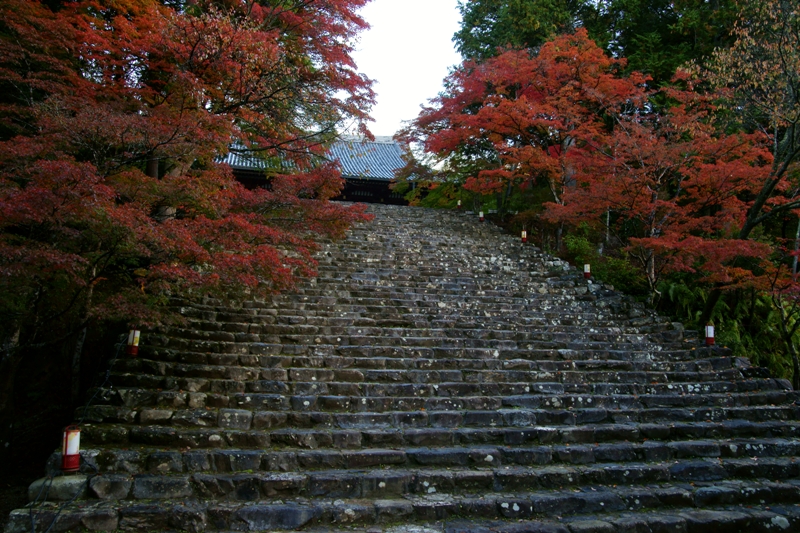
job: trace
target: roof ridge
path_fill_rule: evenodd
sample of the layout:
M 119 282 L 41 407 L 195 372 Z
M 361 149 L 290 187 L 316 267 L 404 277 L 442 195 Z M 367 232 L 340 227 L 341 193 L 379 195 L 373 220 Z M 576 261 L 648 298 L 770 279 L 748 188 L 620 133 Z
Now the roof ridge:
M 335 142 L 356 142 L 364 144 L 376 143 L 389 144 L 397 144 L 397 141 L 394 140 L 392 136 L 374 136 L 374 140 L 369 140 L 364 137 L 360 136 L 347 135 L 343 135 Z

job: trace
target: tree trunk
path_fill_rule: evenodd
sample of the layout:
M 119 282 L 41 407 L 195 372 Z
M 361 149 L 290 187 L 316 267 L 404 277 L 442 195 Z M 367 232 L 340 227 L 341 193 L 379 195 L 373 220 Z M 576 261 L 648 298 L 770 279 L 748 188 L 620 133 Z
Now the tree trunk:
M 793 374 L 792 379 L 792 385 L 795 390 L 800 390 L 800 362 L 794 341 L 794 335 L 800 325 L 797 321 L 798 317 L 798 311 L 796 304 L 791 306 L 791 310 L 787 312 L 784 302 L 779 296 L 773 296 L 773 303 L 780 313 L 780 319 L 779 324 L 781 335 L 792 361 Z M 793 315 L 796 320 L 790 330 L 789 322 Z
M 87 332 L 90 313 L 93 295 L 94 283 L 97 272 L 96 266 L 92 266 L 91 277 L 92 282 L 88 286 L 85 304 L 85 310 L 83 319 L 84 325 L 79 332 L 73 352 L 71 368 L 71 398 L 73 406 L 78 404 L 80 391 L 81 365 L 82 352 Z
M 560 223 L 556 229 L 556 236 L 555 249 L 557 254 L 561 254 L 563 243 L 563 234 L 564 224 Z
M 158 160 L 154 157 L 149 157 L 146 163 L 146 167 L 145 172 L 147 176 L 158 179 L 159 177 L 159 164 Z
M 14 333 L 5 345 L 0 353 L 0 412 L 5 411 L 12 402 L 13 394 L 13 387 L 15 375 L 21 361 L 21 356 L 18 350 L 21 331 L 18 326 Z
M 17 372 L 22 361 L 22 357 L 18 350 L 20 332 L 18 328 L 12 337 L 0 353 L 0 464 L 9 464 L 5 461 L 9 461 L 12 448 L 14 424 L 14 385 Z
M 798 218 L 798 222 L 796 230 L 794 246 L 794 253 L 792 270 L 793 276 L 796 278 L 798 271 L 798 258 L 797 254 L 800 249 L 800 218 Z
M 719 289 L 713 289 L 706 301 L 703 311 L 700 318 L 700 324 L 705 324 L 711 321 L 714 309 L 719 301 L 722 295 L 722 291 Z
M 79 333 L 73 353 L 71 368 L 71 394 L 72 406 L 77 405 L 79 401 L 81 376 L 81 364 L 82 352 L 87 332 L 87 326 L 84 326 Z

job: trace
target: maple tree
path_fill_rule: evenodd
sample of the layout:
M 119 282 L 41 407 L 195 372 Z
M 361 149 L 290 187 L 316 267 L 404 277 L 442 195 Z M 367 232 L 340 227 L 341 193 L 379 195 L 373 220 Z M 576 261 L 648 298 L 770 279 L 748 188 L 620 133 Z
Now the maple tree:
M 727 98 L 723 101 L 732 116 L 738 118 L 740 127 L 759 131 L 767 138 L 772 149 L 772 170 L 761 181 L 738 233 L 738 239 L 750 239 L 754 231 L 765 223 L 788 213 L 798 213 L 800 199 L 797 179 L 800 142 L 797 131 L 800 124 L 800 95 L 797 90 L 800 80 L 800 7 L 794 2 L 782 0 L 742 2 L 743 11 L 733 30 L 736 40 L 731 47 L 718 50 L 706 69 L 697 69 L 717 87 L 725 91 Z M 715 291 L 710 297 L 703 312 L 703 320 L 709 319 L 721 295 L 721 291 Z M 800 239 L 799 222 L 797 239 Z
M 537 182 L 546 183 L 551 195 L 543 219 L 576 228 L 581 223 L 603 227 L 640 267 L 655 299 L 663 272 L 699 272 L 702 282 L 733 287 L 753 280 L 753 271 L 735 263 L 734 259 L 759 258 L 769 254 L 769 246 L 736 236 L 752 204 L 753 193 L 769 173 L 771 157 L 762 134 L 721 134 L 715 126 L 713 100 L 694 91 L 687 73 L 675 82 L 687 88 L 667 87 L 657 94 L 647 88 L 648 77 L 635 73 L 624 74 L 625 62 L 609 56 L 590 39 L 586 29 L 545 42 L 536 54 L 526 50 L 510 50 L 479 63 L 468 61 L 448 78 L 449 92 L 432 101 L 435 105 L 424 110 L 404 136 L 408 142 L 417 142 L 451 167 L 461 165 L 468 173 L 462 188 L 485 195 L 501 195 L 498 205 L 514 191 Z
M 606 134 L 605 117 L 647 97 L 643 86 L 647 79 L 639 75 L 619 76 L 623 63 L 606 55 L 582 29 L 573 34 L 560 36 L 542 46 L 536 55 L 526 50 L 510 50 L 479 63 L 468 60 L 447 79 L 448 92 L 433 100 L 433 106 L 425 109 L 404 134 L 406 142 L 420 142 L 426 151 L 447 162 L 450 167 L 461 166 L 469 172 L 463 184 L 464 189 L 481 194 L 500 196 L 500 207 L 515 187 L 529 186 L 534 182 L 545 183 L 549 189 L 552 201 L 561 203 L 565 186 L 575 178 L 571 158 L 595 139 Z
M 354 35 L 366 26 L 356 11 L 369 0 L 318 0 L 164 3 L 151 0 L 45 3 L 34 0 L 1 0 L 0 5 L 0 225 L 0 336 L 3 346 L 0 364 L 0 411 L 6 404 L 23 349 L 71 340 L 90 324 L 117 319 L 150 326 L 169 319 L 169 297 L 216 295 L 254 298 L 291 286 L 297 275 L 311 273 L 316 239 L 341 236 L 349 223 L 366 218 L 362 207 L 328 202 L 343 187 L 337 167 L 319 162 L 327 144 L 338 131 L 356 123 L 362 131 L 373 99 L 370 80 L 358 73 L 350 55 Z M 281 165 L 273 170 L 269 188 L 247 190 L 235 181 L 230 170 L 214 161 L 235 142 L 239 148 Z
M 771 157 L 762 134 L 720 134 L 712 119 L 714 107 L 709 97 L 687 90 L 668 88 L 661 95 L 673 104 L 669 107 L 657 110 L 651 105 L 615 116 L 612 131 L 597 144 L 574 156 L 574 185 L 564 192 L 564 202 L 549 205 L 544 218 L 572 224 L 587 223 L 602 227 L 639 264 L 655 299 L 659 294 L 658 286 L 664 273 L 687 272 L 699 275 L 698 282 L 731 288 L 743 283 L 754 284 L 754 272 L 733 261 L 745 259 L 758 263 L 772 251 L 769 243 L 740 239 L 736 233 L 744 222 L 754 192 L 769 173 Z

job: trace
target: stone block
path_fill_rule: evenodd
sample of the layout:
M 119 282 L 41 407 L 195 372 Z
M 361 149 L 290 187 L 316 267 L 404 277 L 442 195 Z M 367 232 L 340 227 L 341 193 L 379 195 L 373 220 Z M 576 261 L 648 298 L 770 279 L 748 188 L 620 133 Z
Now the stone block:
M 28 499 L 32 502 L 36 501 L 40 502 L 45 501 L 66 501 L 75 498 L 85 498 L 88 493 L 89 477 L 81 474 L 76 474 L 72 475 L 63 475 L 41 478 L 33 482 L 28 489 Z
M 179 410 L 174 412 L 172 419 L 172 424 L 176 426 L 193 427 L 215 427 L 217 424 L 217 413 L 200 409 L 193 409 L 191 410 Z
M 147 456 L 146 463 L 146 468 L 149 473 L 157 473 L 161 474 L 174 473 L 179 473 L 183 471 L 183 462 L 181 453 L 177 452 L 152 452 Z
M 189 533 L 199 533 L 204 532 L 208 524 L 207 515 L 205 509 L 198 505 L 175 505 L 170 510 L 169 526 L 180 531 L 185 531 Z
M 494 490 L 494 473 L 490 470 L 466 470 L 464 471 L 454 471 L 452 475 L 454 490 L 460 493 L 487 493 Z
M 262 461 L 261 470 L 283 472 L 294 471 L 299 468 L 296 454 L 292 452 L 274 452 L 272 453 L 266 453 Z
M 134 476 L 133 497 L 137 499 L 170 499 L 188 497 L 192 495 L 190 480 L 189 476 L 169 476 L 147 475 L 139 475 Z
M 353 498 L 358 497 L 361 493 L 361 484 L 362 480 L 360 475 L 356 473 L 338 472 L 314 472 L 309 475 L 308 488 L 309 495 L 314 496 L 320 496 L 328 498 Z
M 523 448 L 512 447 L 502 448 L 501 452 L 504 458 L 504 462 L 512 464 L 525 465 L 540 465 L 552 463 L 553 458 L 553 453 L 552 448 L 544 446 L 539 447 Z
M 119 474 L 105 474 L 92 477 L 89 483 L 89 487 L 93 496 L 102 500 L 122 500 L 128 498 L 133 482 L 130 476 Z
M 119 530 L 126 532 L 136 532 L 145 531 L 164 530 L 169 529 L 170 509 L 154 504 L 140 504 L 123 507 L 119 512 Z
M 81 519 L 81 524 L 87 529 L 91 531 L 114 531 L 118 529 L 119 525 L 119 517 L 118 512 L 114 509 L 90 509 Z
M 407 450 L 408 457 L 416 463 L 425 466 L 465 466 L 469 464 L 470 460 L 470 453 L 468 449 L 458 448 L 443 449 L 437 448 L 427 449 L 429 448 L 420 448 L 422 449 Z
M 248 410 L 236 409 L 220 409 L 218 415 L 218 419 L 217 423 L 219 427 L 229 429 L 235 429 L 246 430 L 250 429 L 253 416 L 253 412 Z
M 375 500 L 375 506 L 376 518 L 378 522 L 396 522 L 412 515 L 414 510 L 411 502 L 403 500 Z
M 251 531 L 259 531 L 279 529 L 284 530 L 292 530 L 300 528 L 311 521 L 317 514 L 317 510 L 311 506 L 303 506 L 291 504 L 280 504 L 276 505 L 252 505 L 243 507 L 231 514 L 231 528 L 236 530 L 245 529 Z
M 374 523 L 376 514 L 375 506 L 372 504 L 366 504 L 337 500 L 325 510 L 331 522 L 337 524 L 349 525 L 356 524 L 369 524 Z
M 717 463 L 706 461 L 691 461 L 687 462 L 680 462 L 670 466 L 669 471 L 671 479 L 683 481 L 711 481 L 724 479 L 727 475 L 724 467 Z
M 336 431 L 331 433 L 333 447 L 339 449 L 359 449 L 362 445 L 362 434 L 358 431 Z
M 210 470 L 211 466 L 211 458 L 208 453 L 201 451 L 190 451 L 182 454 L 183 465 L 186 472 L 197 472 Z
M 383 450 L 379 449 L 375 450 L 367 449 L 349 452 L 344 452 L 342 454 L 346 467 L 352 469 L 366 468 L 384 465 L 391 465 L 404 464 L 407 460 L 407 456 L 405 452 L 401 450 Z
M 156 424 L 168 424 L 173 415 L 173 410 L 151 409 L 144 409 L 139 412 L 139 423 L 143 425 Z
M 278 473 L 280 474 L 262 475 L 260 478 L 260 485 L 262 493 L 269 498 L 275 498 L 292 497 L 303 492 L 307 488 L 308 476 L 304 474 L 286 473 Z
M 401 496 L 408 492 L 408 488 L 412 480 L 412 474 L 406 472 L 390 471 L 378 471 L 365 474 L 361 479 L 362 491 L 361 496 L 364 498 L 385 498 L 389 496 Z
M 571 533 L 617 533 L 617 529 L 611 523 L 599 520 L 583 520 L 579 521 L 570 522 L 568 526 Z
M 687 533 L 706 533 L 711 531 L 723 533 L 733 533 L 742 531 L 746 531 L 751 522 L 751 518 L 747 514 L 735 511 L 716 511 L 699 510 L 682 513 L 679 515 L 685 520 Z
M 253 414 L 252 425 L 252 429 L 268 429 L 282 427 L 286 424 L 287 418 L 287 413 L 264 411 L 258 411 Z

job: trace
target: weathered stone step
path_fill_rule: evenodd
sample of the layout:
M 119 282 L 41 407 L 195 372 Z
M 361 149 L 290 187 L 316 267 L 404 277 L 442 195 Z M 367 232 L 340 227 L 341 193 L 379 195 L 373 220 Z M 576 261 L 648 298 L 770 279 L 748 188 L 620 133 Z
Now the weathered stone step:
M 316 336 L 299 339 L 294 338 L 292 344 L 281 344 L 279 339 L 270 339 L 271 342 L 247 343 L 212 343 L 197 342 L 190 347 L 179 349 L 175 348 L 143 347 L 139 351 L 147 358 L 163 362 L 182 360 L 189 362 L 217 361 L 226 356 L 267 356 L 290 355 L 321 357 L 332 355 L 350 357 L 441 359 L 527 360 L 535 363 L 573 361 L 624 361 L 633 363 L 654 361 L 674 363 L 690 362 L 702 357 L 695 351 L 686 347 L 657 350 L 650 349 L 638 350 L 628 347 L 621 349 L 591 349 L 575 345 L 571 348 L 563 343 L 537 343 L 537 346 L 549 346 L 536 348 L 530 342 L 512 349 L 499 346 L 478 348 L 453 346 L 424 346 L 395 344 L 385 345 L 378 341 L 371 345 L 366 338 L 358 339 L 358 344 L 352 344 L 353 338 Z M 206 352 L 200 351 L 203 347 L 214 349 Z
M 156 351 L 166 356 L 162 359 L 150 359 L 151 347 L 142 347 L 139 358 L 117 361 L 114 370 L 132 370 L 159 375 L 163 374 L 168 365 L 185 364 L 253 367 L 265 369 L 312 368 L 392 369 L 453 370 L 510 370 L 555 373 L 575 371 L 586 372 L 601 371 L 626 372 L 646 372 L 648 379 L 641 382 L 663 381 L 657 377 L 672 374 L 699 374 L 705 378 L 699 381 L 713 381 L 716 373 L 737 370 L 749 377 L 768 377 L 757 367 L 751 367 L 746 359 L 727 357 L 697 357 L 690 360 L 655 360 L 651 359 L 633 360 L 618 359 L 558 360 L 503 359 L 495 358 L 472 359 L 462 358 L 434 358 L 418 353 L 393 353 L 394 357 L 376 354 L 373 347 L 339 346 L 335 347 L 315 346 L 302 351 L 302 355 L 293 355 L 300 352 L 298 345 L 286 346 L 277 345 L 263 346 L 261 351 L 284 355 L 250 355 L 168 351 Z
M 276 419 L 286 420 L 295 427 L 308 427 L 348 429 L 402 428 L 413 427 L 452 428 L 489 426 L 495 428 L 542 426 L 582 426 L 587 424 L 700 422 L 710 420 L 789 420 L 796 416 L 799 408 L 794 405 L 747 405 L 746 398 L 739 403 L 719 397 L 717 406 L 711 400 L 678 407 L 665 399 L 653 400 L 630 397 L 620 397 L 605 401 L 590 397 L 585 398 L 521 400 L 497 397 L 389 398 L 370 398 L 331 396 L 287 396 L 264 394 L 245 394 L 231 399 L 229 408 L 210 407 L 214 399 L 207 396 L 193 402 L 201 408 L 176 409 L 170 405 L 154 405 L 151 410 L 140 404 L 137 410 L 124 407 L 97 405 L 84 409 L 86 420 L 93 422 L 123 422 L 148 426 L 154 424 L 183 428 L 227 428 L 247 430 L 271 427 Z M 288 418 L 277 416 L 280 412 L 289 412 Z M 773 398 L 765 396 L 759 401 L 766 402 Z
M 140 380 L 155 380 L 155 388 L 169 388 L 166 381 L 178 378 L 204 378 L 214 380 L 279 381 L 285 384 L 279 392 L 292 392 L 292 386 L 297 382 L 432 383 L 465 382 L 470 383 L 536 383 L 540 382 L 630 384 L 636 385 L 634 390 L 643 394 L 702 392 L 722 392 L 720 385 L 709 383 L 722 381 L 739 382 L 724 389 L 729 392 L 760 389 L 791 388 L 786 381 L 770 379 L 743 380 L 742 369 L 735 368 L 686 371 L 658 370 L 620 370 L 624 363 L 605 365 L 605 361 L 580 369 L 572 362 L 549 368 L 536 362 L 523 361 L 512 364 L 504 360 L 473 359 L 451 360 L 396 358 L 382 358 L 378 361 L 368 358 L 353 358 L 344 368 L 332 366 L 343 361 L 331 356 L 288 357 L 267 360 L 263 366 L 259 364 L 267 356 L 257 357 L 247 356 L 250 360 L 244 365 L 244 356 L 229 355 L 217 358 L 216 364 L 204 364 L 160 361 L 141 358 L 117 361 L 111 373 L 117 386 L 142 386 Z M 655 388 L 658 383 L 667 384 L 666 388 Z M 613 366 L 608 370 L 596 370 L 605 366 Z
M 453 313 L 448 316 L 441 314 L 435 309 L 425 309 L 415 305 L 369 305 L 336 302 L 337 298 L 325 298 L 331 302 L 323 304 L 304 302 L 295 302 L 278 308 L 261 310 L 260 314 L 244 315 L 213 311 L 189 311 L 184 308 L 183 314 L 190 319 L 195 329 L 206 331 L 224 331 L 241 332 L 244 326 L 255 329 L 265 324 L 277 323 L 282 319 L 291 322 L 315 321 L 330 318 L 338 318 L 344 322 L 351 319 L 361 321 L 366 325 L 376 325 L 382 320 L 401 320 L 415 327 L 418 322 L 425 327 L 440 327 L 438 324 L 463 330 L 475 327 L 499 326 L 503 329 L 528 328 L 549 330 L 557 326 L 575 326 L 579 328 L 618 328 L 631 332 L 658 329 L 662 330 L 671 328 L 672 324 L 665 320 L 646 324 L 638 324 L 636 317 L 621 321 L 619 317 L 608 316 L 594 312 L 572 309 L 519 313 L 500 312 L 496 309 L 473 312 L 474 316 L 464 316 Z
M 173 473 L 307 472 L 318 470 L 339 470 L 372 468 L 415 469 L 417 477 L 429 475 L 421 467 L 439 468 L 432 474 L 446 478 L 450 469 L 467 467 L 492 468 L 495 476 L 508 476 L 508 468 L 515 468 L 516 475 L 522 475 L 519 467 L 530 467 L 598 464 L 604 468 L 610 464 L 615 468 L 630 463 L 641 469 L 644 464 L 658 462 L 657 469 L 670 468 L 680 460 L 717 458 L 750 460 L 745 463 L 728 463 L 731 469 L 744 468 L 769 458 L 783 465 L 800 455 L 800 443 L 787 439 L 756 439 L 752 438 L 714 441 L 657 441 L 543 445 L 533 446 L 479 446 L 448 448 L 420 448 L 341 450 L 301 450 L 273 451 L 239 449 L 215 450 L 170 450 L 141 448 L 132 450 L 102 449 L 84 450 L 84 473 L 90 473 L 96 468 L 106 473 L 140 474 Z M 55 466 L 61 458 L 55 453 L 50 462 Z M 485 490 L 499 490 L 493 481 Z M 538 475 L 535 470 L 524 475 Z
M 681 399 L 684 395 L 693 393 L 710 394 L 708 405 L 720 405 L 715 395 L 746 393 L 754 395 L 750 405 L 794 401 L 797 397 L 786 380 L 770 378 L 743 379 L 739 370 L 722 370 L 702 377 L 709 380 L 668 381 L 664 380 L 638 381 L 645 373 L 632 373 L 628 382 L 581 379 L 581 372 L 526 372 L 498 370 L 476 371 L 448 370 L 398 370 L 295 368 L 245 368 L 236 366 L 180 365 L 171 376 L 140 373 L 112 373 L 117 392 L 105 398 L 118 397 L 126 404 L 130 404 L 123 394 L 137 394 L 136 389 L 179 390 L 198 392 L 236 393 L 240 392 L 293 394 L 344 395 L 371 397 L 403 396 L 426 397 L 485 396 L 508 396 L 521 405 L 540 405 L 540 394 L 568 395 L 561 399 L 563 405 L 578 406 L 571 394 L 597 396 L 596 405 L 605 405 L 621 396 L 670 397 L 671 405 L 702 405 L 703 397 Z M 755 399 L 762 393 L 770 394 L 766 400 Z M 246 382 L 234 376 L 247 376 Z M 678 377 L 686 377 L 687 373 L 677 373 Z M 730 401 L 738 404 L 744 401 L 739 399 Z M 688 377 L 700 377 L 697 373 Z M 188 374 L 194 377 L 179 377 Z
M 492 351 L 480 351 L 484 356 L 479 358 L 449 357 L 446 350 L 411 350 L 403 348 L 386 350 L 368 346 L 312 346 L 259 344 L 257 350 L 270 355 L 228 354 L 177 351 L 142 347 L 140 358 L 118 362 L 113 370 L 123 372 L 127 370 L 163 376 L 167 369 L 179 365 L 237 366 L 262 369 L 315 368 L 371 370 L 387 369 L 404 370 L 512 370 L 530 372 L 533 377 L 547 372 L 553 374 L 553 380 L 559 381 L 559 373 L 597 371 L 647 373 L 647 379 L 643 383 L 664 381 L 658 377 L 673 373 L 687 375 L 702 374 L 704 380 L 714 380 L 716 375 L 736 370 L 746 377 L 768 377 L 767 373 L 743 359 L 724 357 L 707 359 L 692 351 L 681 351 L 675 356 L 658 359 L 651 357 L 630 358 L 630 353 L 621 354 L 626 358 L 615 359 L 613 353 L 602 359 L 571 359 L 571 352 L 558 350 L 538 351 L 526 350 L 516 355 L 526 356 L 513 358 L 505 351 L 502 359 Z
M 489 533 L 598 533 L 612 531 L 639 531 L 705 533 L 714 530 L 729 532 L 792 531 L 800 522 L 800 512 L 795 506 L 797 487 L 788 484 L 766 483 L 749 485 L 678 487 L 669 485 L 646 490 L 585 487 L 572 491 L 528 491 L 509 496 L 475 495 L 443 497 L 437 494 L 376 499 L 337 497 L 306 499 L 286 498 L 282 501 L 253 499 L 243 502 L 185 501 L 179 487 L 173 487 L 174 497 L 150 504 L 134 500 L 113 505 L 108 502 L 72 504 L 61 510 L 45 509 L 35 513 L 42 532 L 52 520 L 56 532 L 87 528 L 97 530 L 153 530 L 186 529 L 268 531 L 326 528 L 319 531 L 332 531 L 331 526 L 352 525 L 392 524 L 397 522 L 436 523 L 436 529 L 398 529 L 399 532 Z M 17 510 L 10 517 L 7 533 L 31 532 L 31 514 L 26 510 Z M 773 509 L 752 511 L 747 504 L 758 504 L 765 496 L 776 503 Z M 248 486 L 242 495 L 256 492 Z M 614 529 L 616 525 L 627 529 Z
M 321 428 L 317 429 L 291 428 L 268 429 L 273 422 L 283 420 L 270 411 L 252 413 L 251 425 L 255 421 L 262 429 L 245 430 L 210 427 L 197 429 L 165 426 L 137 426 L 123 423 L 113 424 L 88 424 L 84 429 L 84 440 L 96 446 L 127 445 L 204 448 L 266 448 L 271 447 L 317 449 L 323 448 L 356 449 L 375 447 L 409 447 L 426 446 L 441 447 L 479 445 L 505 445 L 509 446 L 563 443 L 590 443 L 628 441 L 647 439 L 669 440 L 765 437 L 772 438 L 797 438 L 800 434 L 800 424 L 792 420 L 764 420 L 672 421 L 643 422 L 637 425 L 629 423 L 587 423 L 583 425 L 517 426 L 508 427 L 384 428 L 341 429 Z M 209 424 L 218 422 L 220 414 L 209 418 Z M 557 411 L 548 416 L 558 417 Z
M 408 294 L 400 291 L 382 296 L 376 296 L 375 291 L 365 291 L 360 295 L 354 295 L 349 291 L 329 291 L 325 294 L 309 295 L 296 294 L 273 302 L 273 309 L 280 311 L 295 309 L 302 309 L 310 305 L 341 306 L 346 310 L 357 309 L 359 305 L 368 308 L 382 308 L 393 307 L 397 308 L 435 310 L 439 313 L 474 310 L 483 311 L 491 311 L 498 314 L 504 311 L 526 312 L 532 318 L 542 315 L 540 313 L 595 316 L 613 318 L 618 315 L 610 309 L 597 309 L 599 302 L 595 302 L 594 311 L 588 308 L 589 301 L 576 300 L 575 294 L 547 295 L 541 297 L 515 298 L 510 297 L 502 298 L 497 302 L 492 298 L 479 295 L 462 295 L 444 298 L 431 294 Z M 439 307 L 438 303 L 445 303 L 450 307 Z M 329 310 L 325 306 L 321 310 Z
M 281 308 L 282 304 L 307 301 L 322 297 L 335 297 L 343 303 L 354 301 L 365 304 L 382 300 L 391 300 L 395 305 L 416 306 L 424 306 L 428 302 L 441 302 L 453 305 L 490 308 L 492 302 L 525 309 L 532 304 L 537 303 L 545 307 L 549 304 L 567 303 L 569 295 L 575 298 L 588 295 L 586 288 L 557 286 L 554 281 L 538 288 L 534 287 L 482 288 L 471 291 L 451 286 L 439 285 L 399 287 L 395 286 L 340 283 L 328 283 L 298 290 L 292 297 L 276 301 L 276 307 Z M 538 291 L 540 295 L 554 294 L 553 298 L 547 297 L 532 298 L 526 290 Z M 564 285 L 568 282 L 558 282 Z
M 614 336 L 608 341 L 598 341 L 599 336 L 594 335 L 583 338 L 562 333 L 546 335 L 535 334 L 495 333 L 488 330 L 458 337 L 440 332 L 435 336 L 426 336 L 426 331 L 417 336 L 403 334 L 407 331 L 391 330 L 393 334 L 375 334 L 375 328 L 360 328 L 362 332 L 343 332 L 337 333 L 330 328 L 318 328 L 310 326 L 282 326 L 287 333 L 277 334 L 266 333 L 256 334 L 214 332 L 210 334 L 193 334 L 165 339 L 151 339 L 154 344 L 142 349 L 143 355 L 159 353 L 150 348 L 165 348 L 174 352 L 268 355 L 276 355 L 282 353 L 302 353 L 295 348 L 292 352 L 284 351 L 282 347 L 287 345 L 304 346 L 313 351 L 339 349 L 344 346 L 375 346 L 384 348 L 477 349 L 500 350 L 506 352 L 520 351 L 535 352 L 546 350 L 565 350 L 565 355 L 572 359 L 588 359 L 592 357 L 574 352 L 585 351 L 591 354 L 629 352 L 646 352 L 659 355 L 677 352 L 695 359 L 698 354 L 689 354 L 691 348 L 684 343 L 656 343 L 651 339 L 631 336 L 625 341 L 615 340 L 622 336 Z M 299 331 L 306 328 L 305 333 Z
M 258 333 L 253 332 L 213 331 L 202 329 L 207 323 L 192 324 L 190 328 L 173 328 L 169 330 L 169 337 L 193 340 L 232 342 L 260 342 L 262 335 L 303 334 L 317 334 L 351 336 L 413 337 L 450 338 L 454 337 L 480 339 L 509 340 L 520 342 L 551 341 L 561 341 L 581 338 L 595 342 L 614 342 L 637 343 L 654 342 L 650 338 L 653 334 L 643 334 L 630 328 L 610 327 L 594 327 L 563 325 L 555 325 L 538 328 L 516 327 L 503 324 L 493 327 L 473 322 L 469 328 L 466 323 L 458 328 L 429 326 L 421 327 L 404 325 L 388 326 L 381 325 L 379 320 L 357 320 L 352 318 L 330 317 L 307 317 L 281 316 L 272 324 L 261 324 Z M 663 342 L 663 338 L 659 335 L 659 341 Z
M 787 459 L 764 458 L 759 461 L 734 459 L 714 460 L 676 460 L 669 463 L 600 463 L 581 466 L 550 466 L 472 469 L 460 468 L 439 469 L 441 455 L 420 451 L 408 453 L 426 469 L 388 469 L 314 470 L 299 472 L 226 473 L 222 472 L 181 474 L 158 470 L 153 474 L 106 474 L 94 477 L 89 482 L 89 495 L 99 499 L 128 499 L 151 500 L 179 498 L 214 499 L 220 501 L 251 501 L 266 498 L 381 498 L 404 497 L 409 500 L 426 499 L 434 494 L 454 500 L 474 494 L 521 503 L 534 497 L 535 491 L 548 490 L 553 503 L 575 494 L 602 495 L 609 512 L 630 508 L 657 507 L 657 494 L 665 491 L 684 500 L 683 505 L 692 505 L 695 497 L 705 498 L 716 497 L 719 503 L 735 504 L 752 502 L 754 495 L 731 487 L 697 493 L 695 488 L 683 489 L 680 483 L 725 482 L 731 474 L 739 476 L 738 484 L 763 495 L 770 494 L 772 501 L 796 503 L 800 497 L 800 485 L 779 482 L 797 477 L 800 466 Z M 485 458 L 494 459 L 487 450 L 475 450 L 473 455 L 464 454 L 447 464 L 464 467 L 471 463 L 479 464 Z M 639 504 L 624 499 L 625 505 L 610 503 L 620 498 L 621 494 L 634 495 Z M 742 480 L 771 480 L 766 489 L 759 482 L 745 484 Z M 636 486 L 658 484 L 658 489 L 649 488 L 650 496 Z M 162 457 L 159 466 L 170 467 L 170 457 Z M 534 516 L 530 508 L 527 513 L 513 516 L 519 518 Z M 627 487 L 621 491 L 613 490 L 618 484 Z

